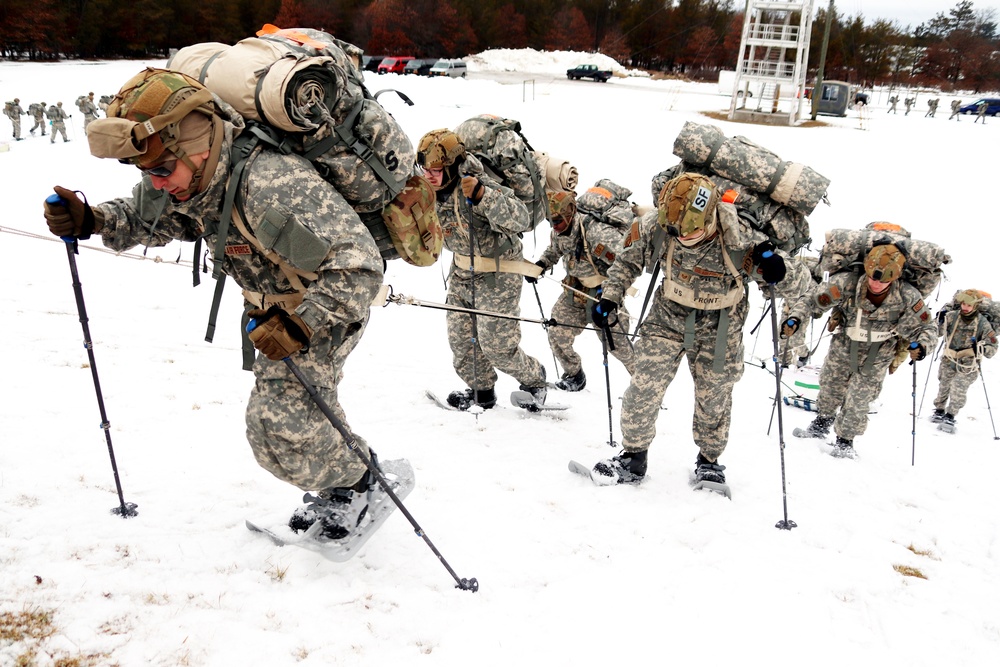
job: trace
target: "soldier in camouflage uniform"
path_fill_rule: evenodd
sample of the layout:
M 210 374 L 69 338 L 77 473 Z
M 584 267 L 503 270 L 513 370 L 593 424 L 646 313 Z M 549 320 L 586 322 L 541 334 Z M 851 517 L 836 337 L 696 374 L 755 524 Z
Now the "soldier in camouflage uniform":
M 445 235 L 444 246 L 455 255 L 448 281 L 447 304 L 463 308 L 490 311 L 518 317 L 522 286 L 520 267 L 525 266 L 519 234 L 531 228 L 527 207 L 510 191 L 485 174 L 481 161 L 466 151 L 462 140 L 452 130 L 440 129 L 425 134 L 419 142 L 417 160 L 436 193 L 438 216 Z M 475 404 L 487 410 L 496 404 L 497 369 L 516 378 L 522 390 L 530 392 L 538 403 L 544 403 L 546 395 L 545 371 L 541 363 L 520 348 L 520 324 L 515 320 L 448 311 L 447 316 L 448 340 L 453 353 L 453 367 L 469 388 L 449 393 L 447 402 L 458 409 L 467 410 Z
M 965 404 L 968 389 L 978 377 L 982 358 L 992 358 L 997 350 L 996 334 L 989 320 L 979 309 L 984 297 L 979 291 L 970 289 L 958 292 L 953 300 L 959 304 L 958 308 L 943 310 L 939 314 L 939 334 L 946 342 L 938 372 L 939 390 L 934 402 L 935 408 L 930 420 L 941 425 L 942 430 L 953 432 L 955 425 L 955 418 Z
M 977 116 L 973 123 L 976 124 L 981 120 L 985 126 L 985 119 L 987 110 L 989 105 L 985 100 L 979 102 L 977 109 Z
M 949 120 L 955 117 L 957 122 L 960 122 L 960 118 L 959 118 L 961 106 L 961 100 L 956 99 L 951 101 L 951 114 L 948 119 Z
M 578 210 L 573 192 L 557 192 L 549 196 L 552 227 L 550 244 L 535 263 L 546 272 L 562 259 L 566 274 L 563 283 L 565 288 L 552 308 L 551 317 L 560 324 L 547 329 L 549 344 L 565 372 L 556 386 L 566 391 L 580 391 L 587 385 L 581 357 L 573 350 L 573 342 L 585 326 L 592 325 L 591 312 L 593 304 L 598 302 L 608 269 L 622 249 L 623 235 L 619 229 Z M 623 307 L 619 312 L 619 323 L 613 328 L 612 340 L 615 348 L 608 351 L 619 360 L 631 374 L 634 367 L 634 354 L 631 342 L 622 332 L 628 331 L 630 317 Z M 535 282 L 536 278 L 526 275 L 526 281 Z M 598 331 L 598 335 L 603 339 L 605 333 Z
M 925 118 L 926 117 L 934 118 L 940 100 L 936 98 L 934 99 L 928 100 L 928 110 L 925 114 Z
M 79 107 L 84 117 L 84 132 L 86 133 L 91 122 L 97 119 L 98 108 L 94 100 L 94 93 L 90 92 L 86 98 L 81 103 Z
M 61 101 L 54 105 L 50 106 L 46 113 L 47 118 L 49 119 L 51 124 L 50 143 L 55 143 L 56 135 L 61 133 L 64 143 L 69 141 L 66 132 L 65 120 L 71 116 L 66 114 Z
M 821 283 L 792 306 L 792 313 L 783 326 L 783 335 L 792 335 L 807 318 L 814 318 L 831 309 L 838 308 L 839 327 L 834 334 L 820 374 L 820 390 L 817 402 L 817 416 L 806 430 L 796 429 L 795 434 L 801 437 L 825 438 L 833 424 L 837 438 L 832 455 L 854 459 L 854 439 L 866 431 L 869 405 L 879 396 L 888 369 L 896 354 L 897 343 L 900 338 L 911 341 L 909 354 L 912 362 L 923 359 L 936 342 L 936 332 L 933 321 L 918 290 L 900 278 L 905 267 L 905 256 L 894 244 L 875 245 L 866 255 L 863 274 L 853 271 L 842 271 L 831 276 L 828 283 Z
M 246 435 L 258 463 L 275 476 L 303 490 L 316 490 L 311 503 L 296 510 L 289 525 L 299 531 L 322 520 L 322 535 L 336 540 L 360 521 L 374 479 L 281 359 L 290 356 L 346 427 L 347 422 L 337 395 L 345 361 L 361 338 L 369 318 L 369 307 L 383 279 L 383 262 L 373 240 L 349 203 L 302 156 L 258 148 L 248 156 L 241 182 L 243 213 L 224 226 L 220 213 L 231 175 L 231 144 L 245 126 L 243 118 L 194 80 L 167 70 L 147 69 L 125 84 L 110 107 L 108 117 L 92 122 L 88 139 L 94 155 L 128 160 L 142 171 L 142 180 L 124 197 L 90 207 L 73 192 L 56 186 L 66 206 L 46 204 L 46 217 L 52 233 L 83 238 L 99 232 L 105 245 L 120 252 L 141 244 L 161 246 L 173 240 L 194 241 L 202 236 L 215 248 L 219 227 L 227 227 L 222 270 L 243 288 L 249 315 L 257 324 L 249 336 L 259 353 L 252 369 L 257 379 L 246 409 Z M 369 451 L 361 438 L 355 439 L 362 451 Z M 267 240 L 270 250 L 265 252 L 261 239 Z
M 915 103 L 917 99 L 908 97 L 904 99 L 904 103 L 906 110 L 904 116 L 909 114 L 912 107 Z
M 46 109 L 45 102 L 41 102 L 30 107 L 32 116 L 34 120 L 34 124 L 30 131 L 31 134 L 34 135 L 35 130 L 40 128 L 41 130 L 40 136 L 46 136 L 45 125 L 45 113 Z
M 896 114 L 898 101 L 898 96 L 894 95 L 888 99 L 890 106 L 886 113 L 890 113 Z
M 21 136 L 21 123 L 20 116 L 26 115 L 19 103 L 19 98 L 15 98 L 10 106 L 6 109 L 6 113 L 9 119 L 11 120 L 13 128 L 13 138 L 17 141 L 24 140 Z
M 645 479 L 647 452 L 655 436 L 662 399 L 684 356 L 694 380 L 693 438 L 699 450 L 696 461 L 695 481 L 725 483 L 724 467 L 717 462 L 727 446 L 732 408 L 732 389 L 742 375 L 744 366 L 743 331 L 748 311 L 748 282 L 775 286 L 782 296 L 795 297 L 807 290 L 811 279 L 801 264 L 785 260 L 787 256 L 737 215 L 736 209 L 708 177 L 687 172 L 665 183 L 658 197 L 658 211 L 648 213 L 635 223 L 622 251 L 610 267 L 600 303 L 595 308 L 593 316 L 613 321 L 624 293 L 645 267 L 660 261 L 664 277 L 653 298 L 635 353 L 635 368 L 622 404 L 621 423 L 624 452 L 594 465 L 592 477 L 598 484 L 636 484 Z

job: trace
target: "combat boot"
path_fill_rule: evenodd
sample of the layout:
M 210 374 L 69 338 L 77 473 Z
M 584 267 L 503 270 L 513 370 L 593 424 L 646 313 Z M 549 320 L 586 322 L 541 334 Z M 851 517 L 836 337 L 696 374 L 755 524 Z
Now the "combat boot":
M 836 458 L 842 458 L 855 459 L 857 456 L 856 452 L 853 447 L 853 440 L 838 436 L 833 449 L 830 453 L 830 455 Z
M 695 476 L 697 481 L 702 482 L 711 482 L 721 484 L 725 484 L 726 480 L 724 472 L 726 466 L 720 465 L 716 462 L 712 462 L 699 453 L 696 462 Z
M 934 409 L 934 410 L 930 417 L 930 421 L 933 423 L 941 423 L 945 415 L 945 411 L 942 409 Z
M 623 451 L 617 456 L 599 462 L 594 466 L 591 477 L 594 483 L 601 485 L 629 484 L 636 485 L 643 481 L 647 468 L 647 450 Z
M 805 430 L 797 430 L 792 433 L 799 437 L 808 437 L 822 439 L 826 437 L 829 433 L 830 428 L 834 421 L 835 417 L 827 417 L 817 415 Z
M 464 411 L 477 404 L 485 410 L 493 408 L 497 402 L 497 397 L 493 388 L 475 391 L 475 401 L 473 395 L 473 390 L 469 387 L 468 389 L 455 391 L 451 392 L 446 399 L 448 404 L 453 407 Z
M 580 391 L 586 387 L 586 377 L 582 367 L 581 370 L 574 375 L 564 374 L 560 380 L 555 386 L 562 390 L 570 392 L 576 392 Z
M 339 540 L 348 536 L 361 522 L 367 513 L 371 490 L 377 482 L 375 477 L 370 470 L 366 470 L 360 480 L 350 487 L 331 487 L 316 494 L 306 493 L 302 500 L 307 504 L 295 510 L 288 523 L 289 528 L 296 532 L 304 532 L 317 522 L 321 522 L 321 527 L 314 537 L 319 540 Z M 371 455 L 372 463 L 379 469 L 377 458 L 372 450 Z

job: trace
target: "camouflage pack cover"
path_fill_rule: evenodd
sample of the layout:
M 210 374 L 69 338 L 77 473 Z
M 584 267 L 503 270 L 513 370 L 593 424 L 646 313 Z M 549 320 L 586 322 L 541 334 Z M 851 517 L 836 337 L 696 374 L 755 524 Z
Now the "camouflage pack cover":
M 421 176 L 415 175 L 410 178 L 405 189 L 382 211 L 382 217 L 390 234 L 391 240 L 399 256 L 409 263 L 418 266 L 431 266 L 439 258 L 444 240 L 444 232 L 437 215 L 435 192 L 429 182 Z
M 623 230 L 627 229 L 632 225 L 635 216 L 628 198 L 632 195 L 631 190 L 619 185 L 608 179 L 600 179 L 593 186 L 577 197 L 577 210 L 596 220 Z
M 482 113 L 459 124 L 454 131 L 460 137 L 468 152 L 475 155 L 492 176 L 513 190 L 515 194 L 528 208 L 533 227 L 545 220 L 548 208 L 543 175 L 532 148 L 523 135 L 518 121 Z
M 213 42 L 193 45 L 179 50 L 168 63 L 168 68 L 177 70 L 197 79 L 246 118 L 270 125 L 291 134 L 295 151 L 308 154 L 346 122 L 350 137 L 360 137 L 392 176 L 387 183 L 351 149 L 339 141 L 320 155 L 307 155 L 357 211 L 364 213 L 380 212 L 402 189 L 413 172 L 415 151 L 407 136 L 394 118 L 373 99 L 363 85 L 360 73 L 350 55 L 361 50 L 319 30 L 304 28 L 282 30 L 266 25 L 255 37 L 245 39 L 232 46 Z
M 881 227 L 856 230 L 844 229 L 833 229 L 826 234 L 826 241 L 821 251 L 818 271 L 833 273 L 860 267 L 868 251 L 878 242 L 889 242 L 900 248 L 907 255 L 907 263 L 902 279 L 916 287 L 926 299 L 940 283 L 943 265 L 950 263 L 951 258 L 942 247 L 930 242 L 911 238 L 906 230 L 892 231 L 883 227 L 887 223 L 873 223 Z
M 749 188 L 741 183 L 714 173 L 709 168 L 682 161 L 676 165 L 654 176 L 652 183 L 653 200 L 656 201 L 663 186 L 666 182 L 683 173 L 698 173 L 709 177 L 719 188 L 721 192 L 732 190 L 739 194 L 733 202 L 739 209 L 752 211 L 754 220 L 749 222 L 758 230 L 764 232 L 775 245 L 789 254 L 793 254 L 811 242 L 809 224 L 805 215 Z
M 687 163 L 708 168 L 713 173 L 736 182 L 791 208 L 808 217 L 826 194 L 830 180 L 805 165 L 784 161 L 774 153 L 741 136 L 729 138 L 717 127 L 711 125 L 686 122 L 674 142 L 673 153 Z

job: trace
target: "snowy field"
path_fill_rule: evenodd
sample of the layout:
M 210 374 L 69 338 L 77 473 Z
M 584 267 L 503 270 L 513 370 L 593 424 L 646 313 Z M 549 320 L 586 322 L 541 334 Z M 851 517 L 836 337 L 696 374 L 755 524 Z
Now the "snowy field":
M 747 367 L 735 391 L 731 444 L 722 458 L 734 498 L 690 490 L 687 482 L 697 451 L 691 440 L 692 384 L 684 368 L 666 394 L 646 480 L 640 487 L 598 488 L 565 470 L 569 458 L 591 464 L 612 454 L 600 343 L 590 333 L 577 339 L 590 384 L 581 394 L 550 394 L 573 407 L 557 416 L 537 416 L 503 405 L 478 417 L 436 409 L 423 394 L 457 389 L 441 311 L 394 304 L 374 312 L 367 333 L 349 361 L 340 394 L 351 425 L 385 459 L 407 457 L 416 469 L 417 486 L 405 504 L 459 576 L 479 579 L 478 593 L 462 591 L 400 513 L 394 514 L 355 559 L 338 565 L 293 547 L 279 548 L 244 528 L 244 519 L 291 513 L 301 493 L 258 468 L 244 438 L 243 413 L 253 376 L 240 370 L 239 290 L 228 286 L 214 345 L 203 342 L 213 282 L 191 289 L 191 245 L 113 256 L 86 241 L 77 259 L 124 496 L 140 513 L 127 521 L 108 512 L 119 504 L 62 241 L 48 237 L 40 206 L 54 184 L 82 190 L 93 203 L 129 193 L 136 170 L 90 157 L 74 99 L 85 92 L 112 94 L 143 62 L 75 62 L 56 64 L 0 63 L 0 96 L 67 106 L 70 144 L 34 137 L 0 147 L 0 175 L 5 213 L 0 223 L 0 312 L 4 312 L 0 454 L 0 664 L 157 666 L 498 665 L 716 664 L 941 666 L 995 664 L 1000 653 L 1000 535 L 992 479 L 1000 460 L 988 398 L 1000 405 L 1000 366 L 988 360 L 951 437 L 926 421 L 937 385 L 928 360 L 889 377 L 856 461 L 833 459 L 824 443 L 790 438 L 814 413 L 783 409 L 788 517 L 799 525 L 790 532 L 774 528 L 784 513 L 777 419 L 770 423 L 775 380 L 758 359 L 771 360 L 770 323 L 746 335 Z M 810 216 L 816 253 L 827 230 L 887 219 L 945 247 L 954 258 L 933 308 L 968 286 L 997 293 L 995 208 L 1000 119 L 947 121 L 948 96 L 936 117 L 890 115 L 878 94 L 866 121 L 855 113 L 808 128 L 737 125 L 704 116 L 729 108 L 716 86 L 620 77 L 607 84 L 564 80 L 569 56 L 534 68 L 476 65 L 467 80 L 368 75 L 371 90 L 396 87 L 416 102 L 408 108 L 395 96 L 380 97 L 415 141 L 424 133 L 487 112 L 519 119 L 534 148 L 569 158 L 579 169 L 583 188 L 605 177 L 630 188 L 637 204 L 651 205 L 650 178 L 675 163 L 672 142 L 686 120 L 716 124 L 830 177 L 829 201 Z M 392 262 L 386 280 L 396 292 L 441 303 L 447 259 L 427 270 Z M 556 373 L 542 327 L 525 323 L 522 346 Z M 626 372 L 613 358 L 610 369 L 615 441 Z M 13 619 L 36 618 L 40 638 L 5 639 Z M 537 286 L 547 314 L 560 287 L 547 279 Z M 534 291 L 524 287 L 521 314 L 540 318 Z M 542 227 L 524 252 L 533 261 L 548 243 Z M 751 326 L 762 312 L 763 299 L 752 289 Z M 501 375 L 497 394 L 505 397 L 517 382 Z M 913 433 L 913 401 L 924 403 Z

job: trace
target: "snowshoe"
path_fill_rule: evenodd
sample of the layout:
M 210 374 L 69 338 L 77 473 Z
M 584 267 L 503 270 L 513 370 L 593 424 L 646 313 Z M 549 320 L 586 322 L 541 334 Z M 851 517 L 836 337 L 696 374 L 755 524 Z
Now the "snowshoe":
M 935 409 L 928 419 L 933 423 L 936 423 L 940 424 L 943 420 L 945 416 L 945 413 L 943 409 Z
M 731 492 L 727 484 L 724 472 L 725 466 L 718 464 L 718 462 L 711 462 L 699 453 L 696 462 L 696 466 L 691 481 L 692 486 L 694 490 L 707 489 L 721 494 L 731 499 Z
M 643 481 L 647 468 L 647 450 L 641 450 L 632 452 L 624 451 L 614 457 L 600 461 L 593 468 L 590 474 L 595 484 L 608 486 L 620 484 L 628 484 L 637 485 Z
M 836 458 L 856 459 L 858 455 L 853 447 L 853 440 L 850 440 L 837 436 L 834 446 L 830 453 L 830 455 Z
M 949 413 L 945 413 L 942 417 L 938 426 L 938 430 L 948 433 L 954 433 L 957 429 L 954 416 Z
M 543 408 L 547 394 L 547 387 L 529 387 L 523 384 L 519 386 L 519 392 L 512 392 L 511 399 L 513 404 L 533 412 L 539 411 Z M 524 396 L 525 393 L 531 396 Z
M 495 407 L 497 400 L 494 388 L 483 390 L 475 390 L 475 397 L 471 388 L 463 390 L 454 391 L 449 394 L 446 400 L 449 405 L 456 409 L 464 411 L 477 404 L 485 410 Z
M 361 523 L 367 512 L 370 492 L 375 480 L 370 471 L 366 471 L 360 481 L 351 487 L 342 487 L 326 489 L 315 495 L 306 492 L 302 500 L 307 504 L 295 510 L 288 523 L 289 528 L 295 533 L 303 533 L 312 528 L 314 523 L 320 523 L 321 527 L 310 532 L 316 540 L 340 540 L 347 536 Z
M 574 375 L 563 374 L 562 378 L 555 385 L 555 387 L 564 391 L 572 392 L 576 392 L 580 391 L 586 387 L 586 376 L 582 369 Z

